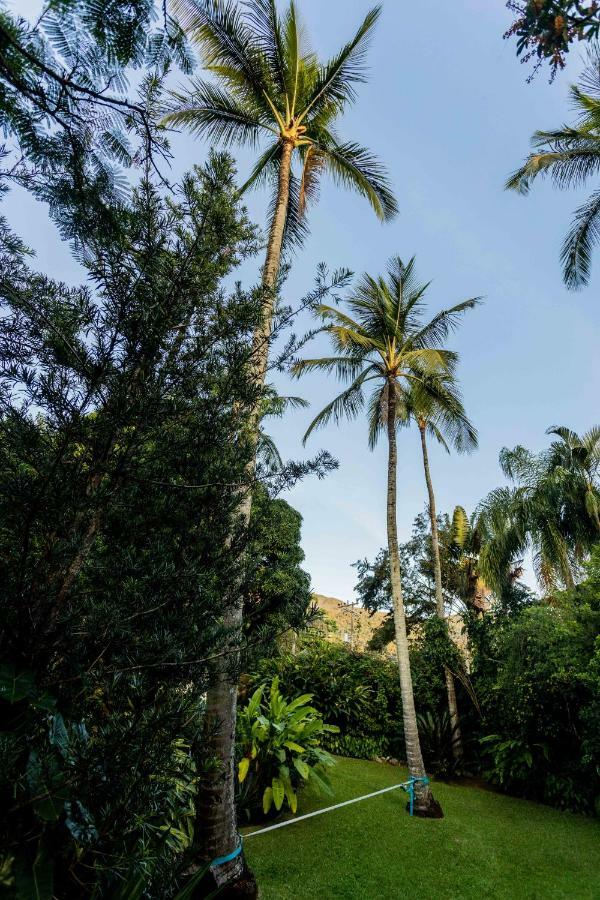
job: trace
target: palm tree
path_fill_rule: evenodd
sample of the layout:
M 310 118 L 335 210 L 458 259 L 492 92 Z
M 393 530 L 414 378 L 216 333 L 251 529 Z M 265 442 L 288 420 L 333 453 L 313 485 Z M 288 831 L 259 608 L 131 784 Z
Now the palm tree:
M 431 376 L 452 371 L 457 356 L 441 345 L 464 311 L 474 306 L 476 300 L 469 300 L 441 312 L 428 321 L 424 320 L 424 296 L 428 285 L 417 283 L 414 258 L 406 264 L 397 256 L 388 263 L 387 276 L 375 278 L 366 274 L 360 279 L 348 303 L 349 314 L 324 304 L 318 309 L 336 352 L 335 356 L 296 362 L 293 370 L 297 376 L 307 371 L 318 370 L 336 374 L 342 380 L 351 381 L 350 385 L 320 412 L 306 432 L 305 441 L 315 428 L 326 425 L 331 419 L 338 423 L 342 417 L 356 418 L 364 407 L 364 388 L 373 382 L 373 390 L 369 402 L 369 445 L 373 449 L 381 431 L 386 430 L 388 442 L 387 528 L 394 623 L 402 698 L 407 760 L 411 776 L 423 777 L 425 773 L 421 750 L 414 702 L 400 566 L 396 517 L 397 465 L 396 430 L 402 418 L 405 400 L 412 384 L 417 382 L 432 400 L 438 399 L 438 381 Z M 419 784 L 416 809 L 423 815 L 441 814 L 428 786 Z
M 475 512 L 470 518 L 462 506 L 456 506 L 453 513 L 450 536 L 450 548 L 458 557 L 460 575 L 457 584 L 457 594 L 465 605 L 468 611 L 481 615 L 487 607 L 487 597 L 489 593 L 489 589 L 481 576 L 479 560 L 485 535 L 481 520 Z
M 368 42 L 382 9 L 378 5 L 369 11 L 353 38 L 327 63 L 322 64 L 308 47 L 293 0 L 281 16 L 274 0 L 248 0 L 241 4 L 231 0 L 174 0 L 180 23 L 200 50 L 205 67 L 215 80 L 193 79 L 190 93 L 172 93 L 173 107 L 164 118 L 165 123 L 181 126 L 218 144 L 256 147 L 262 142 L 267 142 L 241 191 L 270 183 L 273 189 L 268 243 L 262 283 L 267 290 L 261 344 L 268 344 L 276 285 L 284 242 L 299 245 L 306 233 L 305 211 L 309 203 L 317 199 L 320 178 L 326 171 L 339 184 L 353 189 L 366 198 L 381 221 L 394 217 L 398 209 L 382 164 L 365 148 L 353 141 L 340 141 L 335 132 L 336 122 L 356 98 L 356 85 L 365 80 L 365 59 Z M 300 178 L 293 173 L 296 160 L 300 166 Z M 266 362 L 266 349 L 261 351 Z
M 366 198 L 380 219 L 389 219 L 398 211 L 383 166 L 370 152 L 355 142 L 339 140 L 335 132 L 336 122 L 356 98 L 356 85 L 365 80 L 365 58 L 369 39 L 381 10 L 376 6 L 368 13 L 352 39 L 327 63 L 321 64 L 307 46 L 293 1 L 280 16 L 275 0 L 174 0 L 174 8 L 180 23 L 199 50 L 211 80 L 193 79 L 191 92 L 173 94 L 173 104 L 164 121 L 220 144 L 256 147 L 267 140 L 242 190 L 269 184 L 273 190 L 266 258 L 262 273 L 263 296 L 260 320 L 253 337 L 251 378 L 260 396 L 265 381 L 283 244 L 298 245 L 307 231 L 305 209 L 317 198 L 320 176 L 327 171 L 338 184 L 352 188 Z M 205 745 L 221 765 L 206 776 L 203 797 L 199 803 L 203 840 L 203 855 L 209 859 L 230 854 L 237 842 L 234 804 L 234 744 L 237 686 L 231 676 L 243 623 L 241 595 L 226 605 L 223 623 L 230 635 L 230 665 L 218 664 L 207 698 Z M 246 490 L 240 494 L 240 520 L 247 526 L 250 520 L 255 460 L 248 466 Z M 260 397 L 247 416 L 246 431 L 251 443 L 258 444 L 261 403 Z M 229 881 L 240 876 L 239 858 L 221 869 L 220 876 Z M 296 161 L 301 165 L 300 178 L 293 172 Z
M 534 453 L 521 446 L 500 451 L 500 462 L 503 472 L 514 484 L 493 490 L 482 502 L 479 509 L 480 521 L 485 533 L 480 559 L 481 570 L 486 581 L 496 590 L 500 589 L 511 561 L 523 556 L 527 549 L 532 549 L 534 566 L 539 581 L 547 590 L 562 586 L 570 590 L 574 587 L 576 574 L 590 549 L 598 540 L 599 533 L 597 515 L 600 504 L 600 493 L 598 487 L 598 453 L 600 442 L 600 428 L 593 428 L 582 439 L 565 427 L 554 427 L 549 432 L 561 437 L 542 453 Z
M 571 100 L 579 116 L 577 122 L 571 127 L 565 126 L 554 131 L 537 131 L 532 138 L 534 149 L 525 162 L 507 181 L 506 187 L 527 195 L 533 181 L 539 176 L 550 175 L 558 188 L 579 187 L 598 174 L 600 167 L 600 48 L 589 51 L 588 64 L 578 84 L 571 87 Z M 564 280 L 568 287 L 576 289 L 587 284 L 590 276 L 592 251 L 600 236 L 600 189 L 596 189 L 576 211 L 574 220 L 563 244 L 561 255 Z
M 421 382 L 413 382 L 406 396 L 404 413 L 407 424 L 414 420 L 419 430 L 425 478 L 428 494 L 428 504 L 431 528 L 436 607 L 438 618 L 446 620 L 442 581 L 442 571 L 435 495 L 431 476 L 427 443 L 428 434 L 441 444 L 449 454 L 451 445 L 459 452 L 470 452 L 477 447 L 477 432 L 466 416 L 456 380 L 450 371 L 433 376 L 436 381 L 434 392 L 424 390 Z M 444 666 L 450 721 L 453 737 L 452 748 L 457 762 L 463 757 L 462 741 L 453 672 Z
M 560 440 L 552 443 L 549 455 L 549 464 L 551 469 L 562 468 L 573 476 L 574 497 L 583 497 L 583 508 L 600 533 L 600 427 L 596 426 L 592 428 L 581 437 L 565 426 L 552 426 L 546 433 L 556 435 Z

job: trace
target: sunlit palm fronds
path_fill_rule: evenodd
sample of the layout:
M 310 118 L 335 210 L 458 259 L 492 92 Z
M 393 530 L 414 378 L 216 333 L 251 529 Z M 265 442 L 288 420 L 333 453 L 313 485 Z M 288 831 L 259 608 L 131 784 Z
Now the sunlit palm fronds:
M 370 151 L 355 142 L 340 140 L 335 131 L 335 123 L 356 99 L 356 86 L 366 80 L 366 52 L 381 9 L 378 5 L 369 11 L 353 36 L 327 63 L 320 63 L 309 47 L 294 1 L 280 12 L 274 0 L 173 0 L 174 13 L 200 55 L 211 80 L 193 79 L 188 90 L 173 92 L 163 122 L 228 146 L 238 143 L 256 147 L 267 141 L 242 190 L 268 182 L 277 189 L 282 147 L 285 142 L 293 144 L 293 164 L 299 168 L 292 178 L 286 235 L 287 245 L 300 243 L 306 233 L 305 213 L 309 204 L 318 198 L 320 178 L 326 173 L 337 183 L 364 196 L 380 219 L 385 220 L 394 216 L 398 209 L 384 167 Z
M 452 378 L 457 356 L 442 345 L 442 340 L 456 325 L 459 317 L 479 302 L 474 299 L 463 302 L 428 319 L 425 314 L 425 296 L 428 286 L 417 280 L 414 257 L 406 264 L 397 256 L 388 263 L 386 276 L 376 277 L 365 274 L 359 279 L 347 303 L 348 312 L 336 307 L 322 305 L 316 312 L 324 321 L 324 331 L 328 333 L 335 351 L 336 356 L 297 361 L 293 370 L 296 377 L 312 369 L 334 373 L 340 380 L 353 382 L 314 419 L 305 436 L 305 440 L 314 429 L 343 417 L 356 418 L 365 406 L 363 387 L 370 382 L 374 383 L 368 402 L 369 444 L 373 448 L 387 418 L 390 383 L 394 385 L 395 420 L 402 425 L 417 401 L 428 411 L 433 433 L 442 438 L 442 432 L 456 448 L 468 448 L 476 445 L 476 432 L 465 415 L 459 392 Z
M 549 176 L 558 189 L 579 188 L 600 174 L 600 48 L 596 47 L 590 51 L 589 61 L 578 86 L 571 86 L 571 99 L 579 120 L 572 126 L 565 126 L 554 131 L 537 131 L 532 138 L 533 150 L 521 167 L 511 175 L 506 184 L 508 188 L 527 195 L 535 178 Z M 574 220 L 562 246 L 561 257 L 564 279 L 568 287 L 578 289 L 589 282 L 593 249 L 600 241 L 600 190 L 595 190 L 585 202 L 576 210 Z

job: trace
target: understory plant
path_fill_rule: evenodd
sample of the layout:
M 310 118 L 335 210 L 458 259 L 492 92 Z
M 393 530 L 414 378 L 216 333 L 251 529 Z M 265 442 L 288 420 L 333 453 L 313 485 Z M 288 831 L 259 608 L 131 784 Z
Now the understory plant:
M 461 733 L 458 725 L 452 721 L 448 709 L 435 712 L 429 710 L 418 716 L 419 730 L 421 737 L 423 753 L 429 771 L 436 776 L 443 778 L 455 776 L 462 772 L 462 754 L 456 754 L 457 746 L 460 742 Z
M 324 735 L 338 732 L 338 727 L 324 723 L 320 714 L 311 704 L 312 694 L 303 694 L 289 701 L 282 695 L 279 684 L 279 677 L 274 677 L 270 685 L 262 684 L 255 690 L 247 704 L 238 714 L 238 755 L 239 805 L 248 818 L 262 811 L 266 816 L 273 810 L 280 812 L 286 802 L 293 814 L 298 810 L 298 790 L 309 781 L 326 794 L 333 794 L 326 770 L 334 764 L 333 757 L 321 746 Z

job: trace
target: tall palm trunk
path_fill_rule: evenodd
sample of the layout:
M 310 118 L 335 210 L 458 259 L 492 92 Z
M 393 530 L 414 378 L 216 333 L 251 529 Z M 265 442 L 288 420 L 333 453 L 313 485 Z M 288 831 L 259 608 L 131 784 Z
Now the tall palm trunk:
M 426 423 L 419 421 L 418 425 L 420 433 L 425 477 L 428 493 L 432 543 L 436 604 L 436 611 L 439 618 L 445 620 L 440 552 L 435 498 L 429 465 L 426 435 Z M 463 751 L 454 679 L 453 675 L 449 668 L 444 667 L 449 713 L 452 730 L 452 749 L 454 757 L 457 762 L 462 759 Z
M 211 684 L 208 689 L 203 731 L 205 756 L 218 764 L 209 767 L 203 778 L 198 807 L 201 855 L 207 861 L 228 855 L 236 849 L 238 843 L 235 801 L 235 736 L 240 655 L 238 649 L 241 643 L 243 620 L 243 604 L 240 594 L 236 592 L 228 601 L 223 618 L 227 645 L 231 652 L 219 658 L 211 674 Z M 259 394 L 265 382 L 277 282 L 288 206 L 293 144 L 285 140 L 282 149 L 277 201 L 270 229 L 265 263 L 262 276 L 262 315 L 253 335 L 251 364 L 251 378 Z M 238 512 L 242 527 L 248 528 L 252 507 L 252 484 L 255 472 L 257 443 L 260 415 L 260 404 L 258 399 L 248 418 L 246 428 L 252 451 L 245 473 L 246 486 L 240 493 Z M 244 864 L 241 854 L 230 862 L 217 867 L 212 874 L 219 886 L 231 883 L 241 876 Z
M 395 382 L 392 378 L 388 382 L 387 426 L 389 451 L 388 459 L 387 508 L 387 533 L 395 634 L 402 700 L 404 729 L 407 761 L 410 775 L 414 777 L 422 777 L 426 774 L 421 751 L 414 700 L 404 602 L 402 589 L 397 529 L 397 455 L 395 401 Z M 415 809 L 418 813 L 427 815 L 434 807 L 438 807 L 428 786 L 419 783 L 415 792 Z

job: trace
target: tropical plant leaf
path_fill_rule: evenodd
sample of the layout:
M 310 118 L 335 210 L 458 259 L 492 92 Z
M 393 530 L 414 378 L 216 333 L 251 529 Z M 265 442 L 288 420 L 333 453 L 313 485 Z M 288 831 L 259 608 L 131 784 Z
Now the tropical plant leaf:
M 0 698 L 5 700 L 10 703 L 14 703 L 26 698 L 32 697 L 35 691 L 35 684 L 33 672 L 27 671 L 16 672 L 14 665 L 2 664 L 0 667 Z

